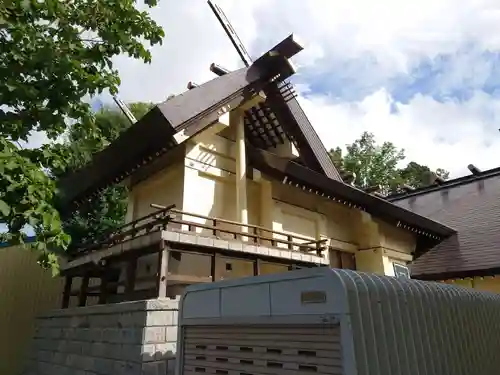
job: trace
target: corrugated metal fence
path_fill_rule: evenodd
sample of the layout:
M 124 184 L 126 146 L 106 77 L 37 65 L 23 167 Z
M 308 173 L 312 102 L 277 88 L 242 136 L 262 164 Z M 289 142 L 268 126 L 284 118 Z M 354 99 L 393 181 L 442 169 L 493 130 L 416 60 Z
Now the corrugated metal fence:
M 19 247 L 0 247 L 0 375 L 17 375 L 21 369 L 27 349 L 34 332 L 35 317 L 40 314 L 49 310 L 60 307 L 60 298 L 62 294 L 62 278 L 52 278 L 50 271 L 45 271 L 36 263 L 37 255 L 26 249 Z

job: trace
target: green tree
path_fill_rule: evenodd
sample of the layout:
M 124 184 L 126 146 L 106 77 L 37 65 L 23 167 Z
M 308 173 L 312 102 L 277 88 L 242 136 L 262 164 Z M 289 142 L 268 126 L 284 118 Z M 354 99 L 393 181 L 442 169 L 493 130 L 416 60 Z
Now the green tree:
M 377 145 L 373 133 L 364 132 L 359 139 L 355 140 L 352 144 L 346 146 L 347 152 L 344 156 L 339 148 L 333 151 L 333 159 L 341 169 L 355 174 L 354 185 L 361 188 L 365 188 L 376 185 L 380 185 L 384 191 L 389 191 L 397 180 L 398 176 L 397 164 L 404 159 L 404 151 L 398 149 L 390 142 L 385 142 L 381 145 Z
M 57 260 L 50 250 L 67 248 L 70 238 L 64 231 L 59 213 L 55 206 L 56 194 L 55 179 L 51 171 L 63 168 L 69 151 L 66 146 L 55 142 L 50 142 L 42 147 L 34 149 L 20 147 L 35 132 L 44 132 L 51 141 L 58 139 L 68 128 L 68 124 L 95 139 L 99 136 L 90 106 L 84 99 L 108 89 L 114 95 L 120 83 L 118 72 L 113 68 L 112 57 L 122 54 L 147 62 L 151 62 L 151 55 L 144 43 L 153 45 L 161 42 L 164 35 L 162 28 L 151 19 L 147 12 L 138 10 L 133 0 L 74 0 L 70 1 L 50 0 L 13 0 L 2 2 L 0 6 L 0 128 L 0 222 L 7 224 L 8 232 L 1 234 L 0 241 L 7 241 L 11 244 L 23 243 L 25 237 L 22 228 L 28 225 L 34 229 L 36 236 L 35 248 L 40 251 L 42 264 L 55 265 Z M 148 0 L 147 4 L 151 6 L 157 5 L 155 0 Z
M 407 185 L 416 188 L 428 185 L 431 172 L 429 167 L 412 161 L 408 163 L 406 167 L 402 168 L 398 167 L 405 158 L 404 150 L 398 148 L 391 142 L 384 142 L 380 145 L 377 144 L 373 134 L 364 132 L 359 139 L 355 140 L 352 144 L 346 145 L 346 152 L 344 155 L 339 147 L 330 150 L 330 156 L 335 165 L 343 172 L 355 173 L 354 185 L 363 189 L 374 186 L 380 186 L 380 192 L 387 194 L 393 192 L 399 191 L 403 185 Z M 443 169 L 439 169 L 435 172 L 444 179 L 448 179 L 449 173 Z
M 71 238 L 71 246 L 77 246 L 92 240 L 103 234 L 111 231 L 124 224 L 127 207 L 127 188 L 122 185 L 115 185 L 105 189 L 95 198 L 87 204 L 72 212 L 71 216 L 67 217 L 63 220 L 63 229 Z M 127 117 L 116 107 L 104 107 L 95 114 L 95 124 L 101 137 L 95 138 L 88 137 L 80 128 L 71 128 L 64 144 L 70 149 L 66 167 L 59 172 L 66 173 L 76 170 L 91 161 L 92 155 L 100 151 L 115 139 L 131 125 Z M 133 103 L 128 106 L 138 121 L 143 116 L 155 105 L 151 103 Z

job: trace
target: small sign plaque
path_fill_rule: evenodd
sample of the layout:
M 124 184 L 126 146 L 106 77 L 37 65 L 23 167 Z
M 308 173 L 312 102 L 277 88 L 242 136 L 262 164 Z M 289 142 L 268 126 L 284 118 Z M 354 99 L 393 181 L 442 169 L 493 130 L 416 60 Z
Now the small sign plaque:
M 409 268 L 405 265 L 394 263 L 393 264 L 394 276 L 397 278 L 405 278 L 410 279 L 410 275 Z
M 305 292 L 301 292 L 301 302 L 302 304 L 321 303 L 325 303 L 326 301 L 326 293 L 323 291 L 303 291 Z

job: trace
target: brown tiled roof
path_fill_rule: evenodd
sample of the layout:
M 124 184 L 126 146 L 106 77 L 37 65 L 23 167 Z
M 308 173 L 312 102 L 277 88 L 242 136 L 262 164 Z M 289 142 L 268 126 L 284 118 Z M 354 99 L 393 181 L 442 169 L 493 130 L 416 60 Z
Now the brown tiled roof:
M 366 193 L 343 182 L 325 148 L 295 97 L 292 86 L 285 80 L 294 72 L 287 58 L 294 54 L 288 53 L 266 53 L 249 67 L 230 72 L 157 105 L 145 116 L 121 134 L 119 138 L 105 149 L 95 155 L 90 164 L 59 181 L 59 187 L 64 197 L 66 210 L 83 203 L 110 184 L 118 182 L 162 158 L 168 157 L 188 139 L 214 124 L 223 113 L 247 103 L 263 92 L 266 100 L 246 110 L 244 119 L 247 145 L 259 151 L 252 158 L 249 154 L 249 163 L 260 169 L 270 171 L 291 183 L 344 204 L 357 207 L 412 231 L 418 235 L 438 241 L 454 233 L 451 228 Z M 300 164 L 292 163 L 268 152 L 266 157 L 262 155 L 287 139 L 299 150 Z M 287 38 L 271 51 L 283 50 L 285 45 L 295 43 L 292 38 Z
M 61 179 L 59 185 L 67 203 L 84 202 L 110 184 L 121 181 L 135 170 L 178 146 L 173 136 L 176 132 L 184 131 L 186 136 L 191 137 L 213 124 L 222 115 L 221 109 L 235 108 L 262 92 L 266 93 L 266 100 L 245 111 L 245 130 L 247 141 L 256 147 L 267 150 L 290 140 L 299 151 L 303 163 L 309 168 L 341 182 L 341 177 L 311 124 L 296 99 L 293 88 L 289 82 L 283 82 L 293 71 L 288 70 L 288 60 L 282 56 L 275 57 L 267 52 L 251 66 L 223 75 L 172 98 L 156 106 L 145 116 L 120 135 L 118 139 L 105 149 L 95 155 L 91 163 L 78 171 Z M 291 39 L 287 38 L 278 47 Z
M 485 275 L 497 273 L 500 269 L 500 169 L 483 172 L 479 175 L 467 177 L 448 182 L 442 186 L 436 186 L 414 192 L 391 200 L 395 204 L 454 228 L 458 232 L 439 244 L 431 250 L 417 259 L 411 266 L 412 274 L 415 278 L 430 279 L 439 279 Z

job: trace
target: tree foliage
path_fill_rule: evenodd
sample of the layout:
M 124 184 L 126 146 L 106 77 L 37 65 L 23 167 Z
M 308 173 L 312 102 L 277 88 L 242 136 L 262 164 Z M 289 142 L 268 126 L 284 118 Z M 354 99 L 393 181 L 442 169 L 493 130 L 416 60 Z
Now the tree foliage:
M 0 241 L 7 241 L 11 244 L 23 243 L 25 235 L 21 229 L 29 224 L 34 230 L 36 235 L 35 249 L 40 250 L 45 264 L 55 264 L 55 258 L 48 249 L 65 249 L 71 238 L 64 232 L 60 216 L 55 206 L 56 192 L 55 178 L 52 171 L 64 168 L 70 149 L 64 145 L 56 142 L 66 131 L 71 123 L 73 129 L 94 139 L 100 136 L 90 106 L 85 100 L 106 90 L 116 94 L 120 81 L 117 70 L 113 68 L 112 57 L 122 54 L 147 62 L 151 62 L 151 55 L 143 43 L 160 44 L 164 35 L 162 29 L 149 16 L 147 12 L 139 11 L 132 0 L 72 0 L 68 1 L 52 0 L 14 0 L 2 2 L 0 6 L 0 139 L 0 222 L 7 224 L 8 232 L 1 235 Z M 22 146 L 34 132 L 42 132 L 52 141 L 42 147 L 33 149 Z M 156 1 L 146 1 L 150 5 L 155 5 Z
M 428 185 L 429 178 L 432 172 L 428 166 L 421 165 L 413 161 L 409 162 L 404 168 L 399 167 L 405 159 L 404 150 L 398 148 L 391 142 L 384 142 L 380 145 L 376 143 L 373 133 L 365 132 L 351 144 L 346 145 L 346 153 L 343 153 L 340 147 L 330 150 L 330 156 L 336 167 L 345 172 L 350 172 L 355 174 L 354 185 L 362 189 L 374 186 L 380 186 L 380 192 L 385 194 L 399 191 L 403 185 L 407 185 L 416 188 Z M 438 169 L 435 173 L 445 179 L 448 179 L 449 173 L 443 169 Z
M 76 210 L 63 220 L 63 229 L 71 238 L 71 247 L 90 241 L 123 225 L 127 208 L 127 188 L 122 185 L 114 185 L 105 189 L 95 198 L 87 204 Z M 95 114 L 95 125 L 100 136 L 96 138 L 92 138 L 77 128 L 71 128 L 64 143 L 69 150 L 66 168 L 60 173 L 66 173 L 76 170 L 91 161 L 92 155 L 100 151 L 113 141 L 125 130 L 131 125 L 127 117 L 116 107 L 104 107 Z M 132 103 L 129 108 L 138 121 L 142 117 L 153 107 L 153 103 Z

